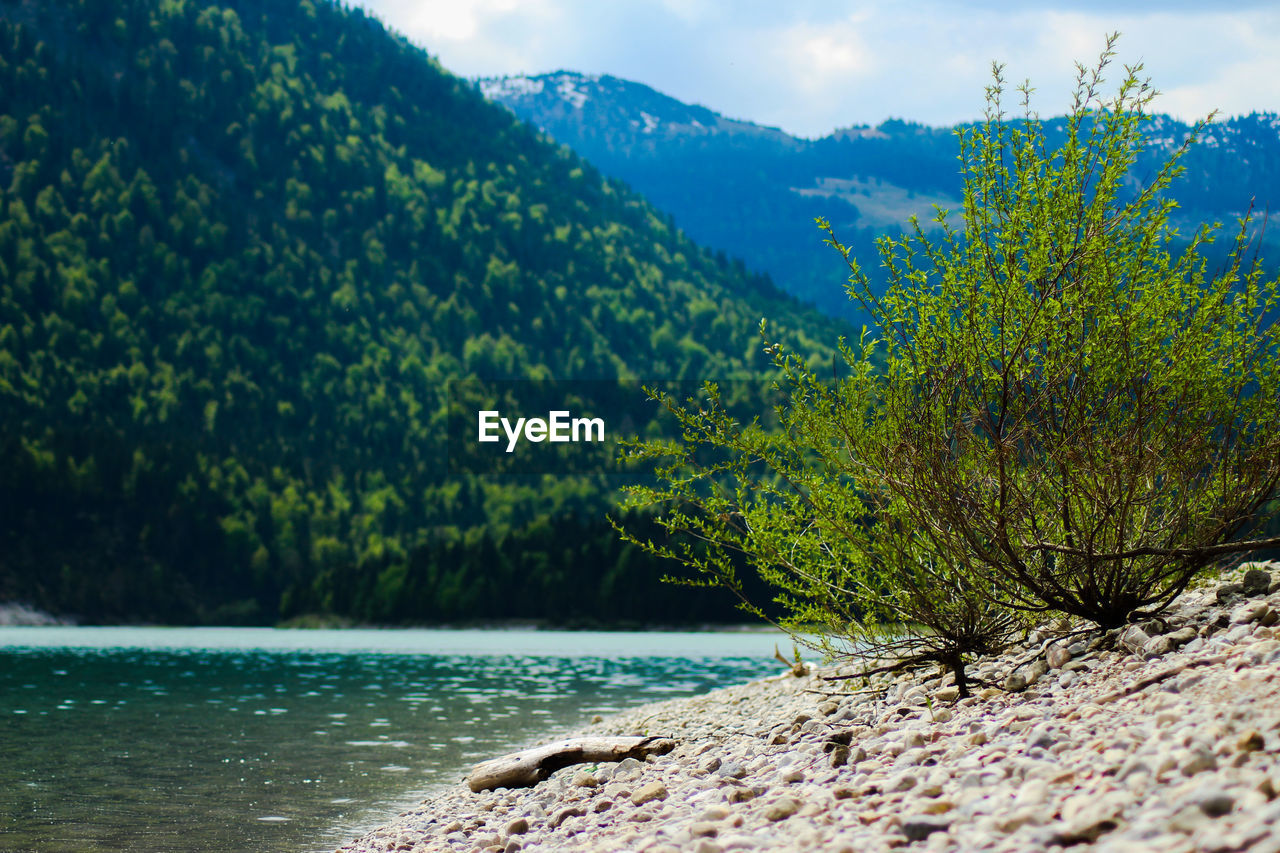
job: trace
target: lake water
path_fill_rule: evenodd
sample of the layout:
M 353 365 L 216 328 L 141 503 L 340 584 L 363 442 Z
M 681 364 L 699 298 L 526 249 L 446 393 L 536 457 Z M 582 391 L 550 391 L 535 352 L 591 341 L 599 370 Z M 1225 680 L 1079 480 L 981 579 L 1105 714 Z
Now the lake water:
M 0 628 L 0 853 L 106 851 L 307 853 L 330 850 L 395 815 L 433 790 L 459 781 L 471 765 L 545 735 L 582 725 L 593 716 L 654 700 L 697 693 L 775 672 L 774 645 L 790 646 L 774 633 L 609 633 L 520 631 L 288 631 L 263 629 L 76 628 Z

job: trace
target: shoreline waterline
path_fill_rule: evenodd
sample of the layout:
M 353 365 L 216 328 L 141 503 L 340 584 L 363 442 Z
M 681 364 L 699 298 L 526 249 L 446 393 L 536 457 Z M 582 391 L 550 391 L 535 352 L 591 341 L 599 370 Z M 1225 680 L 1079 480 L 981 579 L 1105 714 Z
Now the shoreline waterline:
M 1247 592 L 1227 582 L 1186 592 L 1160 620 L 1118 631 L 1054 635 L 972 664 L 973 675 L 988 685 L 961 699 L 949 673 L 931 670 L 874 676 L 865 684 L 783 674 L 698 696 L 651 703 L 576 730 L 582 736 L 647 735 L 673 738 L 677 747 L 667 755 L 561 769 L 534 787 L 473 793 L 461 784 L 425 800 L 378 829 L 340 848 L 343 853 L 523 851 L 760 851 L 1045 850 L 1280 851 L 1280 565 L 1271 564 L 1272 580 Z
M 0 648 L 132 648 L 156 650 L 202 648 L 230 650 L 288 652 L 324 652 L 427 655 L 454 654 L 485 656 L 649 657 L 681 655 L 682 650 L 695 646 L 698 656 L 727 657 L 770 657 L 775 646 L 790 648 L 790 640 L 782 633 L 773 629 L 751 630 L 736 626 L 722 630 L 581 631 L 515 627 L 497 628 L 363 628 L 311 629 L 211 626 L 0 626 Z
M 209 852 L 243 849 L 277 853 L 327 849 L 381 822 L 386 813 L 457 780 L 459 772 L 479 758 L 654 698 L 691 694 L 772 671 L 773 639 L 741 634 L 584 634 L 580 632 L 309 631 L 145 628 L 0 628 L 0 736 L 10 760 L 0 775 L 0 814 L 5 814 L 6 847 L 44 853 L 152 850 Z

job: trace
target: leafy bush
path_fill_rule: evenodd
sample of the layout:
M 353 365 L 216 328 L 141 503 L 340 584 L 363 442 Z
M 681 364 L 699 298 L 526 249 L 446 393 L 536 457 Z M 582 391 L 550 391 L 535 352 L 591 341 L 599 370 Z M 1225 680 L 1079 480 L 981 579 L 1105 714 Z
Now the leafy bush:
M 903 521 L 924 532 L 935 552 L 973 554 L 994 579 L 1006 604 L 1026 610 L 1054 609 L 1110 627 L 1164 607 L 1204 568 L 1224 554 L 1275 545 L 1273 540 L 1243 540 L 1280 483 L 1280 364 L 1274 331 L 1278 282 L 1265 280 L 1257 257 L 1249 258 L 1249 218 L 1242 220 L 1224 266 L 1212 272 L 1202 254 L 1218 227 L 1202 224 L 1182 250 L 1174 251 L 1173 202 L 1164 197 L 1195 134 L 1184 141 L 1145 185 L 1130 169 L 1148 144 L 1147 109 L 1156 92 L 1129 67 L 1113 99 L 1102 101 L 1097 94 L 1112 54 L 1113 36 L 1096 68 L 1081 73 L 1064 143 L 1049 151 L 1041 126 L 1028 109 L 1018 124 L 1004 121 L 1000 69 L 988 94 L 987 120 L 959 137 L 965 181 L 963 231 L 955 231 L 940 211 L 936 236 L 918 226 L 912 239 L 882 241 L 880 253 L 893 285 L 877 300 L 852 258 L 852 289 L 876 315 L 889 353 L 880 417 L 890 423 L 886 453 L 871 463 L 904 507 Z
M 998 645 L 1023 615 L 1056 610 L 1111 627 L 1165 607 L 1201 570 L 1224 554 L 1277 545 L 1276 539 L 1245 539 L 1260 523 L 1280 481 L 1280 368 L 1275 331 L 1278 286 L 1249 254 L 1250 219 L 1241 220 L 1225 265 L 1212 272 L 1202 253 L 1218 229 L 1205 224 L 1180 246 L 1165 193 L 1203 122 L 1149 179 L 1131 168 L 1148 143 L 1147 108 L 1157 93 L 1130 67 L 1110 100 L 1099 96 L 1115 36 L 1095 67 L 1080 72 L 1062 144 L 1051 148 L 1022 86 L 1023 116 L 1007 121 L 1000 66 L 988 91 L 987 120 L 958 132 L 964 185 L 961 229 L 940 209 L 930 227 L 912 220 L 912 234 L 878 242 L 890 286 L 878 296 L 860 265 L 822 223 L 852 270 L 849 289 L 875 320 L 877 336 L 842 348 L 848 376 L 828 382 L 802 360 L 769 346 L 786 375 L 782 434 L 771 435 L 724 415 L 712 387 L 704 401 L 664 400 L 685 425 L 684 441 L 639 450 L 656 461 L 661 486 L 632 489 L 631 504 L 666 506 L 667 529 L 688 535 L 685 546 L 665 552 L 695 570 L 695 580 L 733 586 L 744 562 L 772 581 L 788 614 L 782 625 L 795 632 L 816 628 L 827 651 L 879 648 L 887 632 L 899 649 L 961 668 L 964 654 Z

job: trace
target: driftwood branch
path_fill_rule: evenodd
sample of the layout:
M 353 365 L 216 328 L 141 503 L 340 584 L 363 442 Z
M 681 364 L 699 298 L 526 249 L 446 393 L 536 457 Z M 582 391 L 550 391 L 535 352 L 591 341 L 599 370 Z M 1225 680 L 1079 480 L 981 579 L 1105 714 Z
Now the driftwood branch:
M 517 788 L 534 786 L 561 768 L 587 762 L 617 762 L 627 758 L 642 759 L 649 755 L 665 755 L 675 748 L 674 740 L 657 737 L 591 737 L 566 740 L 491 759 L 476 766 L 468 778 L 468 785 L 474 793 L 502 787 Z

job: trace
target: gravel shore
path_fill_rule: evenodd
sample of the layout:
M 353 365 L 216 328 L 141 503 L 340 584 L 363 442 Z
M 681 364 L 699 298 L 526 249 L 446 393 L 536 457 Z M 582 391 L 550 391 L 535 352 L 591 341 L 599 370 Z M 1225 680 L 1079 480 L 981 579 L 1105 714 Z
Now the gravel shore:
M 1280 851 L 1280 577 L 1280 563 L 1238 570 L 1217 584 L 1185 593 L 1162 618 L 1114 632 L 1073 633 L 1065 622 L 1043 628 L 1004 656 L 978 661 L 971 671 L 989 685 L 960 700 L 950 674 L 933 670 L 844 681 L 822 679 L 852 669 L 781 675 L 695 697 L 647 705 L 583 728 L 582 735 L 662 735 L 678 742 L 668 755 L 565 768 L 533 788 L 473 793 L 460 784 L 341 849 L 346 853 L 397 851 L 678 851 L 765 850 L 875 851 L 904 847 L 921 850 Z

